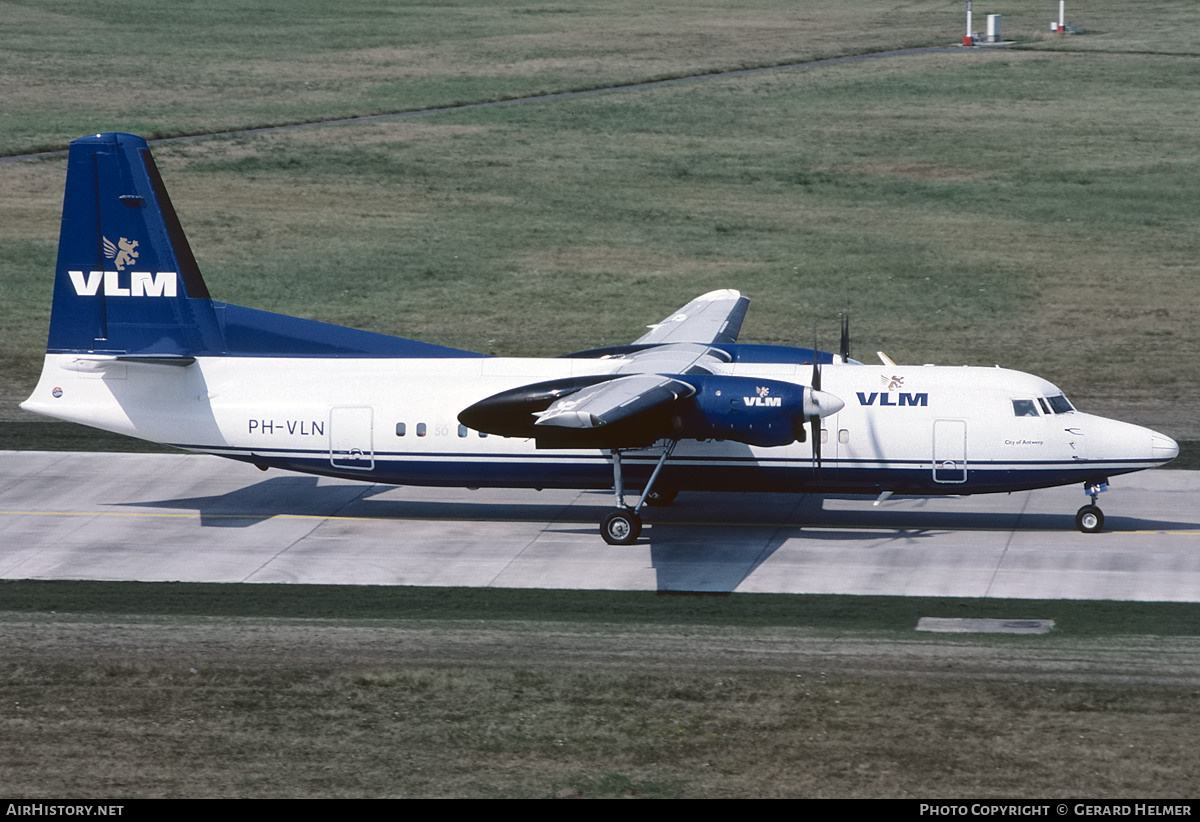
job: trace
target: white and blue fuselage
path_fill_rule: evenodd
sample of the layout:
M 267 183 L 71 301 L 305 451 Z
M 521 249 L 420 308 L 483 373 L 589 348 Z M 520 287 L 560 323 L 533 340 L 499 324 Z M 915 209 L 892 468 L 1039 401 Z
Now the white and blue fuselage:
M 606 450 L 538 448 L 534 439 L 488 435 L 459 423 L 459 412 L 485 398 L 529 383 L 610 372 L 614 365 L 608 360 L 485 358 L 387 359 L 251 357 L 199 357 L 189 366 L 88 359 L 74 354 L 48 354 L 40 383 L 23 407 L 31 411 L 181 448 L 283 469 L 402 485 L 611 488 L 612 471 Z M 821 420 L 822 462 L 814 469 L 812 440 L 771 448 L 718 439 L 680 441 L 660 481 L 677 490 L 735 490 L 964 495 L 1086 483 L 1163 464 L 1178 454 L 1174 441 L 1152 430 L 1074 410 L 1055 386 L 1035 376 L 999 368 L 877 366 L 833 363 L 823 366 L 823 391 L 845 399 L 843 409 Z M 809 365 L 730 363 L 724 374 L 807 384 Z M 639 460 L 635 449 L 626 459 L 632 486 L 656 459 L 648 454 Z
M 827 352 L 736 342 L 749 300 L 734 290 L 714 291 L 692 300 L 630 345 L 554 358 L 496 358 L 212 301 L 145 142 L 131 135 L 103 133 L 71 143 L 47 354 L 40 380 L 23 409 L 172 446 L 277 468 L 390 484 L 434 486 L 615 489 L 618 506 L 601 528 L 608 542 L 629 543 L 641 529 L 638 511 L 654 485 L 664 491 L 802 491 L 888 495 L 965 495 L 1082 483 L 1094 497 L 1111 476 L 1164 464 L 1179 453 L 1175 441 L 1152 430 L 1078 412 L 1054 385 L 1028 374 L 998 368 L 869 366 Z M 1100 510 L 1090 506 L 1076 520 L 1085 531 L 1100 529 Z M 623 486 L 645 489 L 636 507 L 625 509 Z

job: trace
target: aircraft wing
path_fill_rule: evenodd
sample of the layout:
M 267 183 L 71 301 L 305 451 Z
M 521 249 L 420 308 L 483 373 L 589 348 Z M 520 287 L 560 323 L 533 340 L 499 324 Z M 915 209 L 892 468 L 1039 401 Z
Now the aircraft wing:
M 692 343 L 707 344 L 736 342 L 738 334 L 749 304 L 749 298 L 732 289 L 723 289 L 707 293 L 696 298 L 657 324 L 649 326 L 650 331 L 634 341 L 634 345 L 674 343 Z
M 704 345 L 688 343 L 672 343 L 652 347 L 624 355 L 622 364 L 614 372 L 620 374 L 649 373 L 682 375 L 696 373 L 712 373 L 714 366 L 731 361 L 730 355 L 721 350 Z
M 696 389 L 688 383 L 673 378 L 655 374 L 635 374 L 623 376 L 584 388 L 552 403 L 546 410 L 537 414 L 536 426 L 554 426 L 564 428 L 595 428 L 631 418 L 655 408 L 694 394 Z
M 611 375 L 599 375 L 583 380 L 576 378 L 517 387 L 477 402 L 459 414 L 459 422 L 478 430 L 505 436 L 535 437 L 540 447 L 627 447 L 659 438 L 669 426 L 672 405 L 695 395 L 698 389 L 685 377 L 716 374 L 733 357 L 714 345 L 735 343 L 750 300 L 734 289 L 711 291 L 683 306 L 629 346 L 572 354 L 616 360 Z

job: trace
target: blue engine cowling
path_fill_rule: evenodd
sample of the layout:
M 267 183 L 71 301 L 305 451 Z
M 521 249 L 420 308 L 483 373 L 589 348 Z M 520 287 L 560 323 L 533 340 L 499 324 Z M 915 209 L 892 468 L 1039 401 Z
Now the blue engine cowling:
M 803 438 L 806 413 L 813 412 L 811 390 L 801 385 L 769 379 L 695 374 L 673 376 L 697 389 L 694 394 L 655 407 L 615 423 L 593 428 L 561 428 L 535 425 L 537 414 L 559 399 L 613 377 L 605 375 L 561 379 L 514 388 L 478 402 L 457 415 L 459 421 L 473 429 L 503 436 L 534 438 L 539 448 L 628 448 L 646 446 L 660 439 L 724 439 L 760 446 L 781 446 Z
M 708 375 L 691 375 L 683 378 L 696 387 L 697 392 L 690 400 L 690 407 L 680 419 L 681 425 L 678 439 L 726 439 L 759 446 L 774 446 L 787 445 L 803 436 L 806 386 L 770 379 Z

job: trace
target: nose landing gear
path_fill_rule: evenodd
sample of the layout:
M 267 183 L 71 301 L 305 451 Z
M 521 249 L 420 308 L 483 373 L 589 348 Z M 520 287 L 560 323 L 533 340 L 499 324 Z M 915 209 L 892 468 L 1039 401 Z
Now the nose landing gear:
M 1084 533 L 1097 533 L 1102 530 L 1104 522 L 1104 515 L 1101 509 L 1095 504 L 1099 494 L 1107 489 L 1107 481 L 1095 483 L 1085 483 L 1085 492 L 1091 497 L 1091 503 L 1080 508 L 1077 513 L 1075 519 L 1077 529 Z

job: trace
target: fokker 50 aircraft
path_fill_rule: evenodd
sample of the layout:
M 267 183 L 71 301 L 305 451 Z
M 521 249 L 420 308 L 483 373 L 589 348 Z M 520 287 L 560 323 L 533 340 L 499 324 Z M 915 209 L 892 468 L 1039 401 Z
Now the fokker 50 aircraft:
M 630 344 L 546 359 L 494 357 L 212 301 L 145 141 L 131 134 L 99 134 L 71 143 L 47 353 L 39 383 L 23 409 L 136 437 L 269 467 L 382 483 L 442 486 L 614 489 L 616 507 L 602 519 L 601 534 L 611 544 L 630 544 L 640 535 L 643 504 L 669 501 L 680 490 L 817 492 L 874 495 L 966 495 L 1081 483 L 1092 501 L 1077 512 L 1077 527 L 1090 533 L 1104 526 L 1096 498 L 1111 476 L 1165 464 L 1179 453 L 1174 440 L 1145 428 L 1082 413 L 1053 384 L 1032 375 L 998 368 L 935 367 L 869 366 L 850 359 L 844 321 L 840 355 L 801 348 L 736 343 L 749 300 L 734 290 L 720 290 L 696 298 Z M 637 503 L 627 507 L 625 488 L 638 490 Z

